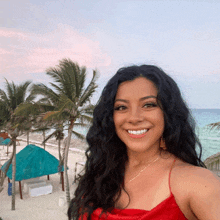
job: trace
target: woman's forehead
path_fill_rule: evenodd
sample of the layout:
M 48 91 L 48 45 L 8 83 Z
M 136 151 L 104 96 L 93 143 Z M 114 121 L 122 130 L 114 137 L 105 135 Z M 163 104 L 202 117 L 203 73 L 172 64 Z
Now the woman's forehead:
M 121 83 L 118 88 L 116 96 L 127 96 L 125 97 L 134 96 L 147 96 L 145 95 L 151 96 L 149 95 L 157 96 L 157 89 L 153 82 L 143 77 L 139 77 L 131 81 L 126 81 Z

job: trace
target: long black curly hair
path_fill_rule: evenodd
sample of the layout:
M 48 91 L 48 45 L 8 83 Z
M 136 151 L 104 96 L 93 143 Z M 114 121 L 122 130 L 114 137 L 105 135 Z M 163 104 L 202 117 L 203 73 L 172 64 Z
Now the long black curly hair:
M 111 211 L 125 186 L 123 182 L 125 170 L 125 164 L 128 159 L 126 147 L 124 143 L 119 139 L 115 131 L 113 116 L 114 102 L 118 87 L 123 82 L 133 80 L 138 77 L 144 77 L 154 83 L 158 91 L 158 99 L 164 114 L 165 126 L 163 136 L 166 145 L 167 151 L 186 162 L 195 166 L 206 167 L 201 160 L 202 149 L 198 138 L 195 133 L 195 123 L 187 106 L 182 97 L 179 89 L 174 80 L 161 69 L 152 65 L 143 65 L 139 66 L 132 66 L 119 69 L 115 75 L 108 81 L 94 110 L 93 123 L 88 132 L 86 137 L 89 147 L 86 152 L 87 161 L 85 167 L 85 174 L 79 178 L 79 184 L 75 192 L 75 196 L 71 201 L 68 211 L 69 220 L 74 219 L 78 219 L 85 211 L 88 215 L 88 219 L 91 219 L 91 213 L 98 208 L 102 208 L 103 212 Z M 198 147 L 200 151 L 199 156 L 195 148 Z

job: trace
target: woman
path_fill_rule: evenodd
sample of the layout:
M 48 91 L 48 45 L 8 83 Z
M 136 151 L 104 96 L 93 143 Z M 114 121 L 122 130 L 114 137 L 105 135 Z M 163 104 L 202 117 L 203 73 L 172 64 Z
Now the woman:
M 129 220 L 133 219 L 166 220 L 186 219 L 195 220 L 216 220 L 220 218 L 220 180 L 207 169 L 201 160 L 201 146 L 195 132 L 194 122 L 177 86 L 173 79 L 156 66 L 142 65 L 119 69 L 107 84 L 94 111 L 93 123 L 87 135 L 87 140 L 89 147 L 86 153 L 87 157 L 85 173 L 80 179 L 78 187 L 75 192 L 75 197 L 71 202 L 68 212 L 69 219 L 120 219 Z M 197 155 L 196 146 L 200 147 L 200 156 Z

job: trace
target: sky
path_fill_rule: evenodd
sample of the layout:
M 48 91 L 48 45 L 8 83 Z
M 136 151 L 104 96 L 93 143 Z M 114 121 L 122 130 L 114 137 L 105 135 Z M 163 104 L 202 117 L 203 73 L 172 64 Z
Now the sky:
M 95 69 L 99 71 L 98 89 L 92 101 L 96 101 L 106 83 L 116 72 L 119 68 L 130 65 L 151 64 L 159 66 L 175 80 L 179 86 L 185 100 L 190 108 L 220 108 L 220 0 L 202 0 L 111 0 L 43 0 L 1 0 L 0 37 L 0 88 L 5 89 L 5 78 L 18 84 L 27 80 L 31 80 L 35 83 L 41 82 L 47 84 L 51 81 L 46 74 L 46 68 L 57 66 L 62 58 L 69 58 L 80 65 L 86 65 L 88 72 L 88 79 L 92 78 L 92 70 Z

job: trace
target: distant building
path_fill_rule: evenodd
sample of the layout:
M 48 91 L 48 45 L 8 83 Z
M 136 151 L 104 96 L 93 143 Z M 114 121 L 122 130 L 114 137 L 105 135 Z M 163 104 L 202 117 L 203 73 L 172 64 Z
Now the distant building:
M 218 152 L 218 153 L 211 156 L 207 158 L 204 162 L 204 163 L 210 171 L 211 171 L 220 177 L 220 152 Z

